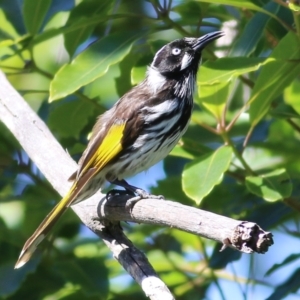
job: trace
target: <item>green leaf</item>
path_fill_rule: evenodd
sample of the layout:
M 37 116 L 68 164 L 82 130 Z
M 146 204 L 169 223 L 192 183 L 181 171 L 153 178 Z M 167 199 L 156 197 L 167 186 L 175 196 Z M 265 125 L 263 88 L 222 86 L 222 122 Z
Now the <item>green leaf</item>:
M 297 12 L 300 11 L 300 4 L 299 6 L 296 0 L 295 3 L 292 3 L 290 0 L 288 3 L 288 7 L 293 11 Z
M 230 263 L 234 261 L 236 261 L 241 257 L 242 253 L 238 251 L 228 248 L 223 251 L 220 253 L 221 246 L 220 244 L 216 244 L 214 248 L 213 252 L 209 260 L 209 267 L 212 269 L 220 269 L 224 268 Z
M 107 299 L 108 289 L 108 272 L 102 260 L 98 258 L 97 259 L 89 258 L 78 258 L 71 260 L 63 260 L 56 262 L 56 267 L 64 278 L 66 282 L 71 282 L 75 286 L 79 286 L 81 290 L 85 295 L 89 296 L 96 295 L 102 299 Z M 94 275 L 97 274 L 97 276 Z
M 200 3 L 199 3 L 192 1 L 189 1 L 181 3 L 180 4 L 173 7 L 172 10 L 173 11 L 181 15 L 182 19 L 183 20 L 190 24 L 195 24 L 198 22 L 202 12 Z
M 211 152 L 211 148 L 207 147 L 203 142 L 204 139 L 206 143 L 205 137 L 201 134 L 202 132 L 198 130 L 194 131 L 196 132 L 191 132 L 193 126 L 190 126 L 189 130 L 176 146 L 173 149 L 170 154 L 170 155 L 184 158 L 189 159 L 194 159 L 209 153 Z M 201 135 L 201 141 L 198 140 L 199 135 Z
M 83 100 L 75 99 L 69 99 L 62 101 L 58 102 L 51 110 L 48 123 L 50 128 L 55 132 L 59 134 L 64 137 L 68 137 L 72 136 L 77 137 L 83 128 L 88 122 L 91 115 L 92 117 L 95 107 L 92 103 Z
M 173 148 L 173 149 L 170 153 L 170 155 L 184 158 L 189 159 L 193 159 L 194 157 L 194 156 L 183 148 L 180 146 L 178 145 Z
M 281 268 L 286 266 L 286 265 L 299 259 L 300 258 L 300 254 L 296 253 L 298 254 L 292 254 L 286 257 L 281 263 L 277 263 L 272 266 L 266 273 L 265 276 L 268 276 L 275 272 L 277 270 Z
M 52 1 L 50 0 L 24 0 L 23 13 L 24 18 L 24 22 L 28 32 L 34 35 L 39 31 L 50 6 Z
M 276 285 L 276 287 L 274 291 L 266 300 L 278 300 L 286 298 L 284 297 L 292 293 L 297 291 L 299 288 L 299 284 L 300 270 L 298 267 L 293 273 L 286 281 L 279 285 Z
M 297 104 L 295 103 L 297 108 L 299 109 L 298 112 L 291 106 L 284 103 L 280 103 L 280 104 L 275 107 L 275 108 L 270 110 L 270 115 L 275 117 L 276 118 L 281 118 L 286 119 L 295 118 L 299 119 L 300 117 L 299 113 L 300 111 L 300 106 L 297 107 Z
M 200 72 L 197 83 L 198 83 L 199 104 L 202 105 L 215 116 L 217 120 L 221 120 L 224 108 L 232 87 L 230 84 L 234 78 L 240 75 L 254 71 L 260 68 L 261 65 L 267 63 L 267 60 L 260 58 L 253 58 L 237 57 L 235 58 L 222 58 L 213 62 L 209 61 L 202 66 Z
M 119 62 L 129 53 L 133 42 L 137 37 L 137 35 L 133 35 L 132 32 L 119 32 L 116 34 L 110 35 L 101 39 L 101 40 L 91 46 L 79 55 L 70 63 L 63 66 L 56 74 L 50 85 L 50 101 L 56 100 L 66 96 L 74 92 L 83 86 L 104 75 L 110 66 Z
M 201 201 L 206 195 L 210 193 L 214 186 L 220 183 L 223 177 L 224 172 L 228 169 L 232 156 L 232 151 L 231 147 L 223 146 L 214 151 L 199 158 L 190 163 L 187 163 L 185 166 L 182 177 L 183 189 L 186 194 L 195 201 L 199 205 Z
M 264 174 L 257 176 L 250 176 L 246 177 L 246 186 L 250 192 L 266 200 L 271 202 L 286 198 L 290 196 L 292 191 L 292 184 L 289 176 L 285 169 L 277 169 L 277 170 Z
M 26 33 L 26 29 L 24 25 L 24 19 L 22 13 L 22 1 L 16 0 L 0 0 L 0 7 L 7 19 L 13 26 L 16 31 L 21 35 L 25 34 Z M 1 20 L 1 30 L 3 30 L 3 20 Z
M 252 91 L 251 97 L 249 101 L 250 105 L 250 120 L 253 128 L 259 122 L 268 111 L 272 101 L 281 94 L 286 87 L 292 82 L 295 77 L 299 75 L 300 71 L 300 43 L 298 38 L 294 33 L 290 32 L 281 40 L 274 50 L 270 57 L 272 61 L 266 65 L 263 66 Z
M 253 17 L 246 25 L 244 29 L 242 34 L 231 49 L 228 56 L 249 56 L 255 49 L 259 41 L 264 33 L 264 29 L 268 22 L 270 18 L 270 16 L 258 11 Z M 275 14 L 279 9 L 279 5 L 276 3 L 271 1 L 266 4 L 264 8 L 269 11 Z
M 268 63 L 269 61 L 263 58 L 249 57 L 251 58 L 241 57 L 234 57 L 236 58 L 229 57 L 221 58 L 215 61 L 208 61 L 203 65 L 201 66 L 198 78 L 197 83 L 200 88 L 204 85 L 210 85 L 223 82 L 228 82 L 233 78 L 243 74 L 258 70 L 261 66 Z
M 135 85 L 139 83 L 144 79 L 145 79 L 145 75 L 147 70 L 147 66 L 134 66 L 131 71 L 131 81 L 132 85 Z
M 94 26 L 104 22 L 108 19 L 109 19 L 109 16 L 106 17 L 106 19 L 99 19 L 99 15 L 97 15 L 87 19 L 89 20 L 84 19 L 80 19 L 72 24 L 57 28 L 52 28 L 45 31 L 40 34 L 35 36 L 32 42 L 32 45 L 36 45 L 43 42 L 48 40 L 61 34 L 64 34 L 73 33 L 77 31 L 87 27 L 88 26 Z
M 299 99 L 300 91 L 300 79 L 298 78 L 296 78 L 284 91 L 284 100 L 287 104 L 291 105 L 298 114 L 300 114 L 300 103 Z
M 74 31 L 64 34 L 64 41 L 66 49 L 71 57 L 72 57 L 80 44 L 82 43 L 90 36 L 97 24 L 88 25 L 88 22 L 91 17 L 97 16 L 98 20 L 105 20 L 107 16 L 108 12 L 111 7 L 112 3 L 110 0 L 107 0 L 99 2 L 98 0 L 89 0 L 87 1 L 83 1 L 76 6 L 70 13 L 66 26 L 71 26 L 79 20 L 86 20 L 86 25 L 81 27 Z
M 7 261 L 0 265 L 0 297 L 3 299 L 7 299 L 8 296 L 14 294 L 21 287 L 27 276 L 35 271 L 40 260 L 40 254 L 38 259 L 36 259 L 36 257 L 27 264 L 26 267 L 16 270 L 14 270 L 14 261 Z
M 208 3 L 225 5 L 237 7 L 245 9 L 249 9 L 257 11 L 262 12 L 275 18 L 276 18 L 276 16 L 264 9 L 257 5 L 256 5 L 251 1 L 230 0 L 197 0 L 200 2 L 204 2 Z
M 214 84 L 210 86 L 205 85 L 200 88 L 202 89 L 198 89 L 199 93 L 199 104 L 202 105 L 209 111 L 214 115 L 219 122 L 221 121 L 224 109 L 226 104 L 230 89 L 230 82 L 224 82 L 220 83 Z

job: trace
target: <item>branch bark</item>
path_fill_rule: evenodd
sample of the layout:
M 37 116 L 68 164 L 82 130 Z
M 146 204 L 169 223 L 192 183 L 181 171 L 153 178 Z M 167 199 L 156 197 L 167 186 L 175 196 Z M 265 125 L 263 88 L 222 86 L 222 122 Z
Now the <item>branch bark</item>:
M 257 224 L 244 221 L 238 221 L 225 217 L 170 201 L 151 199 L 139 201 L 131 211 L 126 210 L 125 205 L 130 196 L 114 196 L 107 201 L 103 194 L 98 194 L 72 207 L 83 223 L 99 236 L 112 251 L 113 255 L 132 277 L 140 284 L 146 295 L 152 299 L 174 299 L 167 287 L 159 278 L 143 253 L 133 246 L 124 234 L 120 226 L 120 221 L 128 221 L 173 227 L 217 241 L 223 244 L 223 248 L 228 246 L 246 253 L 258 252 L 265 253 L 273 242 L 271 233 L 263 231 Z M 68 191 L 70 184 L 66 179 L 75 171 L 77 166 L 70 156 L 65 152 L 44 123 L 9 83 L 4 74 L 0 71 L 0 119 L 10 130 L 33 161 L 58 193 L 62 196 Z

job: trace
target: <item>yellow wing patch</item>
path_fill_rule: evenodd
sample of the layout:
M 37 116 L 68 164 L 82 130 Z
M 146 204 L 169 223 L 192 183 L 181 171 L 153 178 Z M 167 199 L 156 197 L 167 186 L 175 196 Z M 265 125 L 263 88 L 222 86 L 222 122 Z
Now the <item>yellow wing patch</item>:
M 95 168 L 98 172 L 118 154 L 122 149 L 121 141 L 122 139 L 126 122 L 120 122 L 112 125 L 108 132 L 106 136 L 99 147 L 95 152 L 84 168 L 81 173 L 83 174 L 90 168 Z
M 94 176 L 118 154 L 122 149 L 121 142 L 126 122 L 119 122 L 112 125 L 103 141 L 86 165 L 80 173 L 80 178 L 74 182 L 70 190 L 48 215 L 39 226 L 33 234 L 26 242 L 15 266 L 15 268 L 21 268 L 31 257 L 39 243 L 43 240 L 49 231 L 68 206 L 72 204 L 78 195 L 93 176 Z

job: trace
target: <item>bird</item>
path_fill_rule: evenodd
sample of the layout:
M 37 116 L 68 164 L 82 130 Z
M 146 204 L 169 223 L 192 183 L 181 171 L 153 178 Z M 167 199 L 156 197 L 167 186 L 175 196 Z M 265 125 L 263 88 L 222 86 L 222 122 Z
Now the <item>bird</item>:
M 197 38 L 187 37 L 175 40 L 167 44 L 157 51 L 150 66 L 148 66 L 145 79 L 120 98 L 112 107 L 99 117 L 93 128 L 90 140 L 78 163 L 78 170 L 68 179 L 73 182 L 69 191 L 45 218 L 32 235 L 25 243 L 15 266 L 16 269 L 21 267 L 30 260 L 37 247 L 46 236 L 57 221 L 69 206 L 89 198 L 98 191 L 107 181 L 118 186 L 125 188 L 125 192 L 135 195 L 135 201 L 155 197 L 143 190 L 131 185 L 124 180 L 126 178 L 142 172 L 166 157 L 175 146 L 186 131 L 191 117 L 194 102 L 193 96 L 198 69 L 202 58 L 202 51 L 208 44 L 224 35 L 223 31 L 214 31 Z

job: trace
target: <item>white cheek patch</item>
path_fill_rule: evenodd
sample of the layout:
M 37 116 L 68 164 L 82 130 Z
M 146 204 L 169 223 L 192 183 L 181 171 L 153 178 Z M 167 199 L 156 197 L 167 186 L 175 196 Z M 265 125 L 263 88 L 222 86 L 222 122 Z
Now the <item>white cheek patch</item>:
M 166 77 L 159 73 L 155 68 L 149 67 L 147 71 L 147 81 L 148 85 L 151 89 L 152 93 L 156 93 L 157 91 L 161 89 L 166 82 Z
M 181 65 L 181 69 L 179 70 L 183 70 L 185 69 L 190 65 L 192 60 L 192 56 L 190 54 L 186 53 L 185 53 L 182 59 Z

